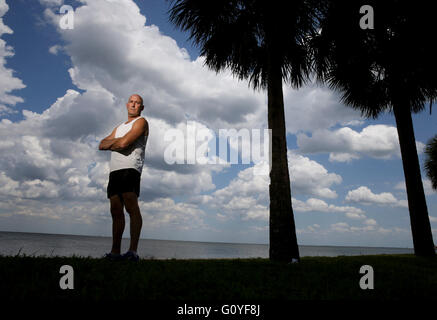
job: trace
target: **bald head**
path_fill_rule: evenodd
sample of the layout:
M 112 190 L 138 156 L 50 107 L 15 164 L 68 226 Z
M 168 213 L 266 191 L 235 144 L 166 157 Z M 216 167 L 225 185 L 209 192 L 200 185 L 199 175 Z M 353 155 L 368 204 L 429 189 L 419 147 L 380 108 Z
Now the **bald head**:
M 139 116 L 143 110 L 144 109 L 143 100 L 141 96 L 137 94 L 134 94 L 129 97 L 127 104 L 126 102 L 126 106 L 128 113 L 128 117 L 130 118 Z
M 129 101 L 128 102 L 133 98 L 135 97 L 139 99 L 140 99 L 142 107 L 143 105 L 143 99 L 140 95 L 136 94 L 134 94 L 129 97 Z

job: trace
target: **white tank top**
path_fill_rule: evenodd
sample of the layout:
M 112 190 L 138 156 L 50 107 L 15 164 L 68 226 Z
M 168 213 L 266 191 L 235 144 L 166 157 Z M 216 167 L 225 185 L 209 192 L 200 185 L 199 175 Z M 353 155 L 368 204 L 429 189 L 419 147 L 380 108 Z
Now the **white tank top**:
M 145 150 L 148 136 L 142 135 L 136 140 L 126 149 L 122 151 L 111 151 L 110 168 L 110 172 L 122 169 L 132 168 L 137 170 L 141 174 L 144 162 L 144 158 Z M 123 123 L 116 128 L 115 138 L 123 137 L 126 133 L 130 131 L 132 127 L 134 122 L 139 119 L 144 117 L 140 116 L 135 119 L 126 124 L 127 123 Z

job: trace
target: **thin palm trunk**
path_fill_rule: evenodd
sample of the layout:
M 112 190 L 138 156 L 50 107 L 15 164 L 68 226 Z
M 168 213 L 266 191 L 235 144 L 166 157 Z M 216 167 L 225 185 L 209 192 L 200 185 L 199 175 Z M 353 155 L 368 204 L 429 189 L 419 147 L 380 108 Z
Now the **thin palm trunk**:
M 299 259 L 299 252 L 296 235 L 294 217 L 292 208 L 290 184 L 287 156 L 286 134 L 284 108 L 283 96 L 281 66 L 270 68 L 268 83 L 268 125 L 272 132 L 272 165 L 270 175 L 269 196 L 270 194 L 270 239 L 269 256 L 271 260 L 282 261 L 292 261 L 292 259 Z
M 416 145 L 411 112 L 409 107 L 399 103 L 393 109 L 396 121 L 402 158 L 406 186 L 413 240 L 415 254 L 419 256 L 435 256 L 435 251 L 424 191 L 421 175 L 419 162 Z

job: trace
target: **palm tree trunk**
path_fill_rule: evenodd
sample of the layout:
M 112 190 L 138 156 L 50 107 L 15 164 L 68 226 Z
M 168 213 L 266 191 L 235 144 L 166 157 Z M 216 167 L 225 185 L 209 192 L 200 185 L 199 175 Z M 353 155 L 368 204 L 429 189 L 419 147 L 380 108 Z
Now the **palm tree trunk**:
M 421 175 L 411 113 L 409 106 L 402 103 L 395 104 L 393 108 L 396 121 L 405 178 L 412 233 L 415 254 L 419 256 L 435 256 L 435 252 L 424 191 Z
M 291 262 L 294 259 L 300 260 L 291 200 L 290 180 L 289 175 L 287 155 L 286 134 L 281 69 L 278 65 L 277 67 L 270 67 L 268 81 L 268 125 L 272 132 L 272 163 L 270 175 L 269 195 L 270 197 L 270 239 L 269 256 L 271 260 Z

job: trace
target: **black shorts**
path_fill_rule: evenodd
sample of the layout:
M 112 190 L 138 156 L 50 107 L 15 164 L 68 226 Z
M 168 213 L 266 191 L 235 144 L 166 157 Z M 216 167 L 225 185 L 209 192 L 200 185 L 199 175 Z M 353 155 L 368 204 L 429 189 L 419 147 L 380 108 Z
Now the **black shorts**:
M 109 182 L 107 188 L 107 197 L 109 198 L 114 195 L 119 195 L 121 199 L 122 193 L 129 192 L 135 192 L 138 198 L 140 191 L 140 182 L 141 174 L 136 170 L 132 168 L 127 169 L 122 169 L 110 172 L 109 178 Z

